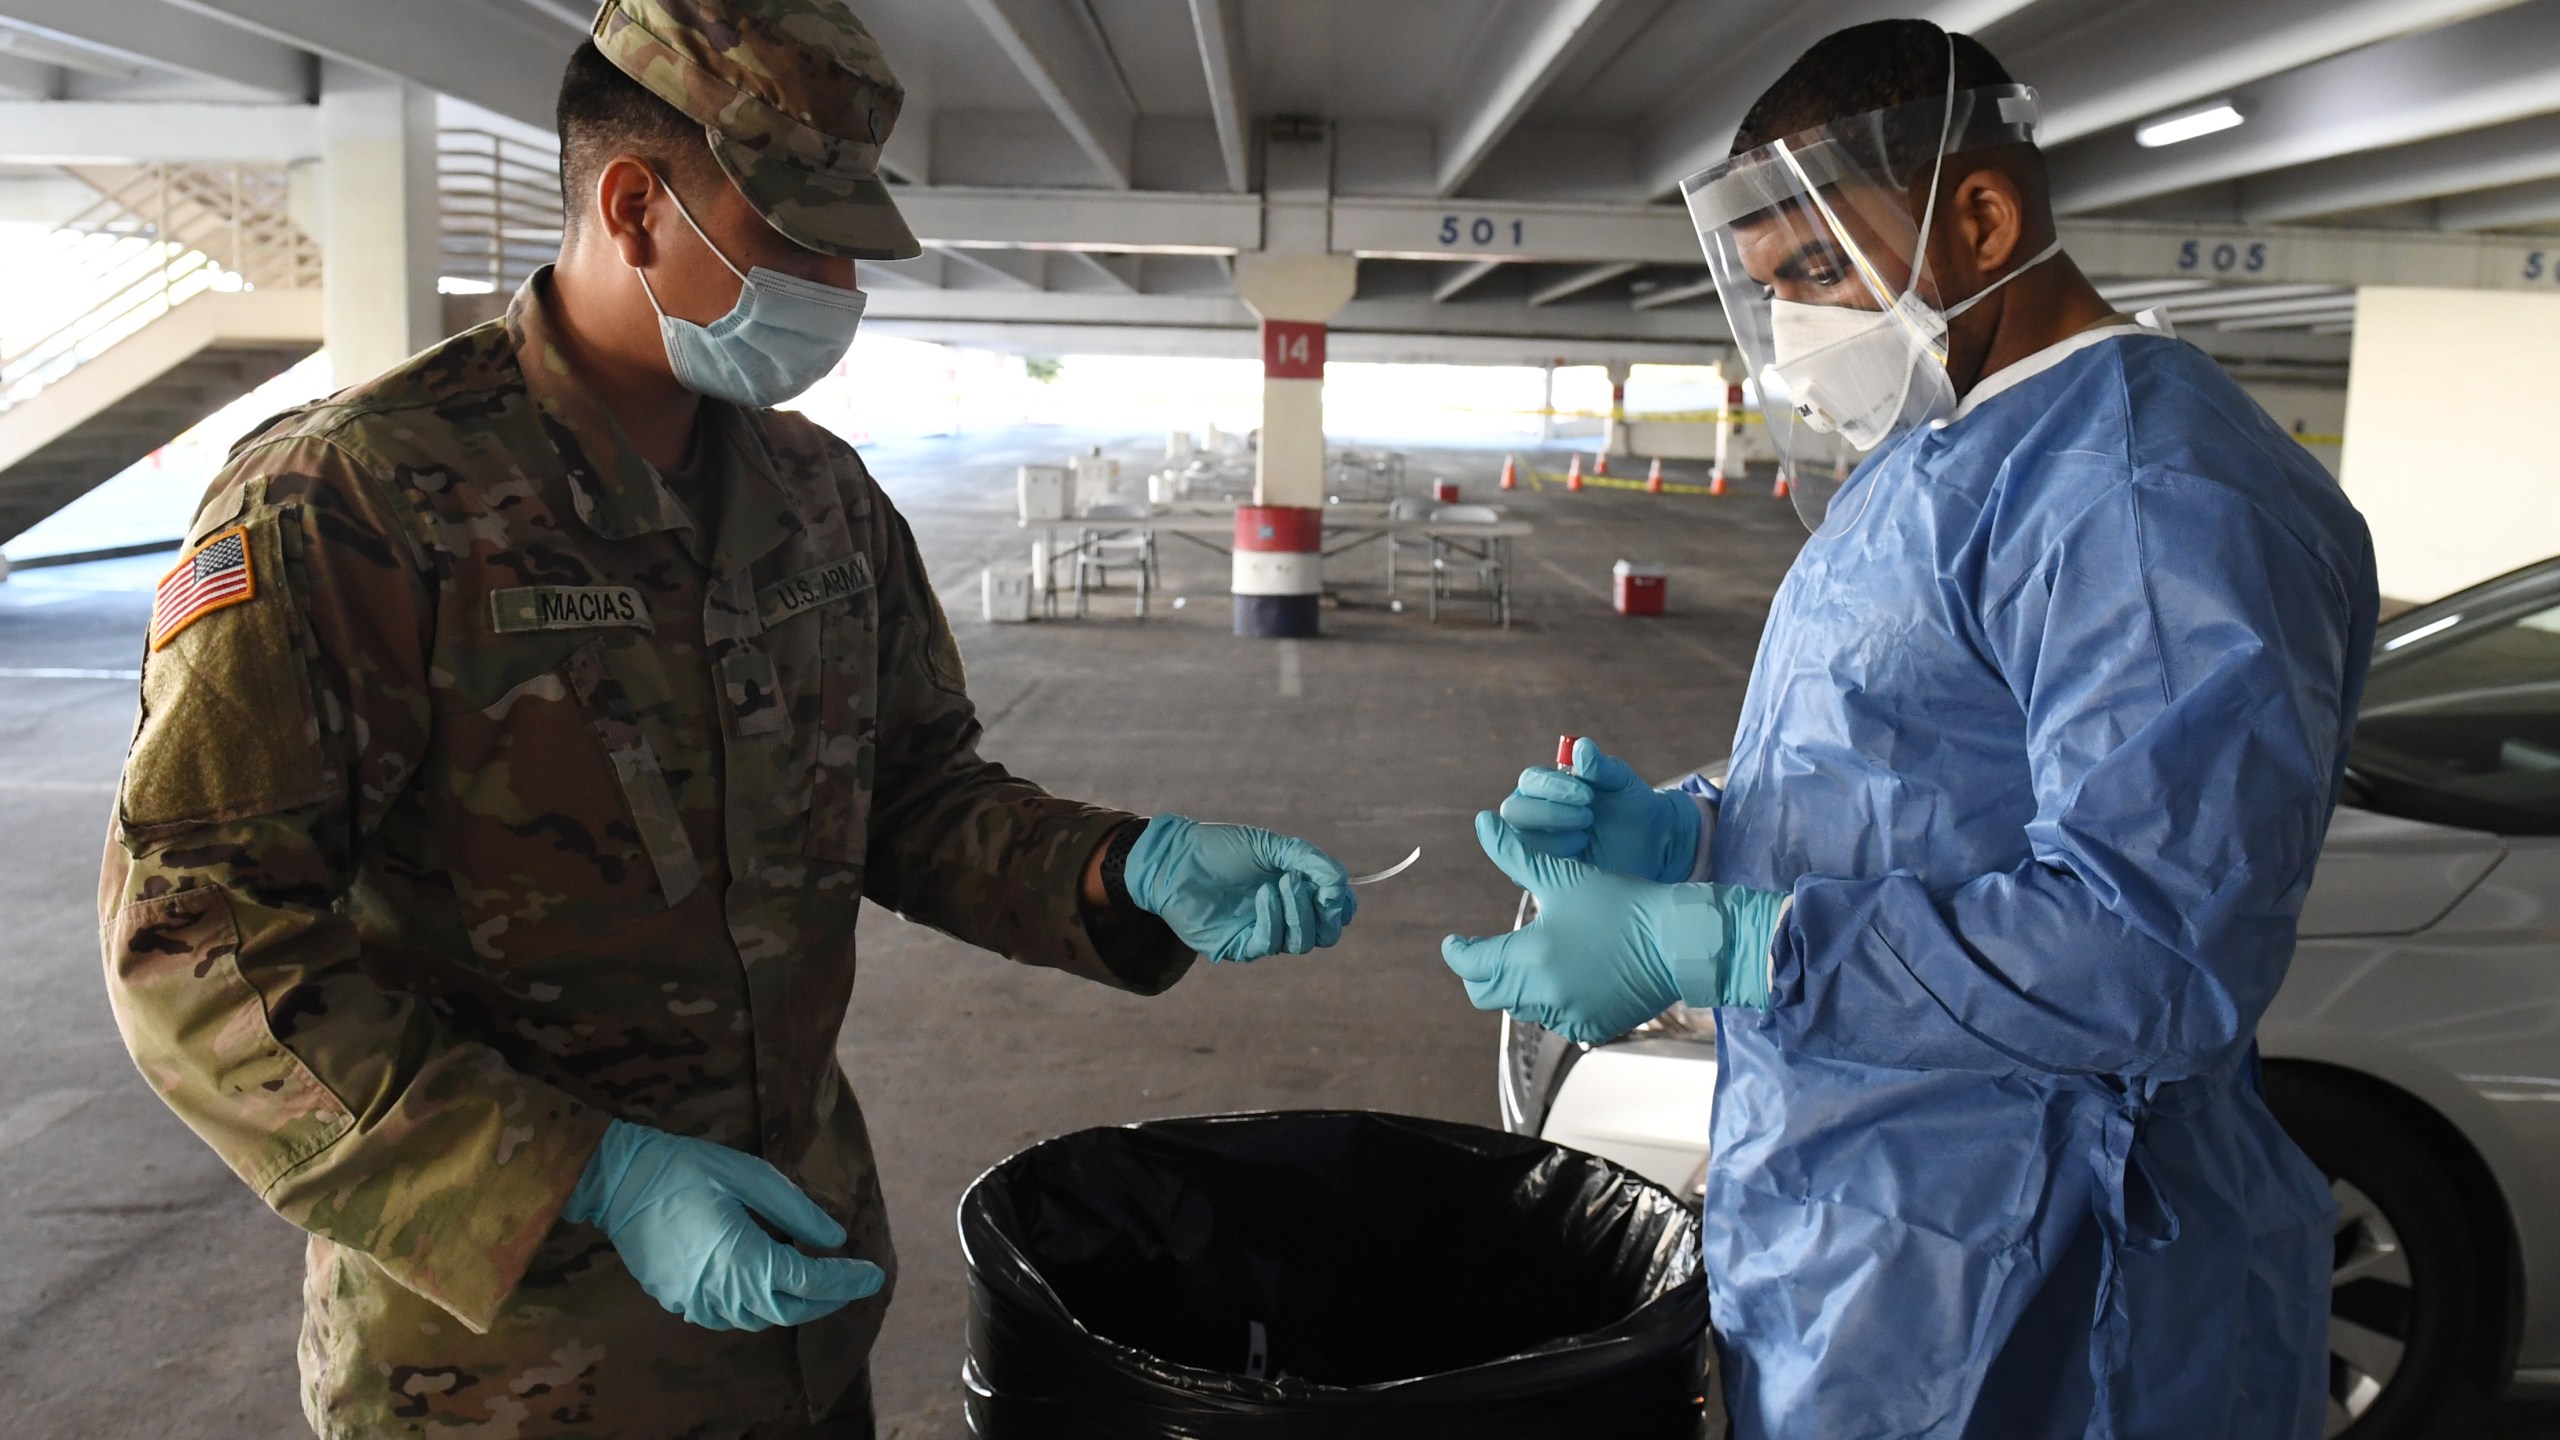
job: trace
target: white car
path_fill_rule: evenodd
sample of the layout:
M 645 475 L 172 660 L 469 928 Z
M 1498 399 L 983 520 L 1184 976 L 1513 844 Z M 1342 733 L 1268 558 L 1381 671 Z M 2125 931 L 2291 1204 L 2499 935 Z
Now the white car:
M 2332 1295 L 2330 1436 L 2369 1440 L 2416 1436 L 2461 1391 L 2560 1392 L 2560 560 L 2548 561 L 2397 617 L 2381 628 L 2345 787 L 2302 918 L 2297 957 L 2259 1032 L 2268 1103 L 2298 1143 L 2331 1179 L 2340 1210 Z M 1607 1157 L 1695 1199 L 1703 1190 L 1717 1058 L 1712 1013 L 1677 1008 L 1620 1040 L 1589 1048 L 1506 1018 L 1498 1071 L 1504 1125 Z

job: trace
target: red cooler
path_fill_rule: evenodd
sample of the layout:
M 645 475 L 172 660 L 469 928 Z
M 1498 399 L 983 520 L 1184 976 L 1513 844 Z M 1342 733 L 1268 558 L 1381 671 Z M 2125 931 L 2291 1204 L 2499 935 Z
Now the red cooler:
M 1433 488 L 1435 502 L 1442 504 L 1456 504 L 1460 498 L 1459 486 L 1457 482 L 1445 480 L 1435 480 Z
M 1667 574 L 1664 566 L 1620 560 L 1613 568 L 1615 610 L 1624 615 L 1660 615 L 1664 613 L 1667 587 Z

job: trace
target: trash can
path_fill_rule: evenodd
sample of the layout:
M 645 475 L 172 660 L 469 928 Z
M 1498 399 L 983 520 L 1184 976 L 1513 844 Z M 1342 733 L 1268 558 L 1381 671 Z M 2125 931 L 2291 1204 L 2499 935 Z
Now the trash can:
M 989 1440 L 1225 1440 L 1377 1440 L 1448 1437 L 1452 1440 L 1695 1440 L 1702 1422 L 1708 1302 L 1694 1217 L 1668 1192 L 1604 1160 L 1535 1139 L 1457 1123 L 1366 1112 L 1300 1111 L 1180 1119 L 1077 1132 L 1025 1149 L 980 1177 L 963 1196 L 959 1218 L 972 1295 L 964 1379 L 971 1433 Z

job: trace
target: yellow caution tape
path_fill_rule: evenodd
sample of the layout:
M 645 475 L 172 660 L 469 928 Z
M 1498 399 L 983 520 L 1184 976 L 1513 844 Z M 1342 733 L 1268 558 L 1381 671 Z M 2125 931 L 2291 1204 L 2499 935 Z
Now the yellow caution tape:
M 1646 481 L 1586 474 L 1581 477 L 1584 486 L 1645 492 L 1650 488 Z M 1665 480 L 1659 493 L 1707 496 L 1715 493 L 1709 486 Z M 1551 480 L 1560 486 L 1567 484 L 1569 478 L 1566 473 L 1529 470 L 1528 474 L 1534 491 L 1542 492 L 1546 482 Z
M 1641 421 L 1651 423 L 1717 423 L 1722 417 L 1721 411 L 1709 409 L 1684 411 L 1630 412 L 1624 418 L 1629 421 Z M 1763 418 L 1755 407 L 1735 407 L 1730 416 L 1735 424 L 1763 423 Z

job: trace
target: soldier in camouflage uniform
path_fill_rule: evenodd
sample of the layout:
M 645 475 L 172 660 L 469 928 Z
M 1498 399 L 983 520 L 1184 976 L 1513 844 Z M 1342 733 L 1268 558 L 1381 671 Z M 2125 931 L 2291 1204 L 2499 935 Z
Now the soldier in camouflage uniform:
M 982 758 L 958 652 L 906 526 L 850 447 L 795 415 L 702 400 L 681 477 L 642 456 L 633 415 L 587 383 L 548 267 L 493 322 L 252 434 L 211 488 L 159 604 L 99 899 L 109 992 L 127 1044 L 153 1087 L 277 1211 L 310 1233 L 301 1357 L 306 1415 L 321 1435 L 856 1436 L 870 1433 L 866 1359 L 889 1289 L 801 1325 L 714 1330 L 661 1309 L 606 1229 L 561 1218 L 607 1133 L 704 1141 L 771 1162 L 846 1234 L 825 1252 L 895 1269 L 862 1116 L 833 1050 L 854 982 L 855 913 L 864 897 L 989 949 L 1144 994 L 1166 989 L 1211 942 L 1193 914 L 1137 895 L 1138 846 L 1195 828 L 1057 799 Z M 773 247 L 852 259 L 916 253 L 875 169 L 900 94 L 872 40 L 835 0 L 610 0 L 597 20 L 597 54 L 693 121 Z M 1225 954 L 1329 944 L 1350 913 L 1338 866 L 1284 837 L 1208 825 L 1276 859 Z M 655 296 L 683 289 L 660 262 Z

